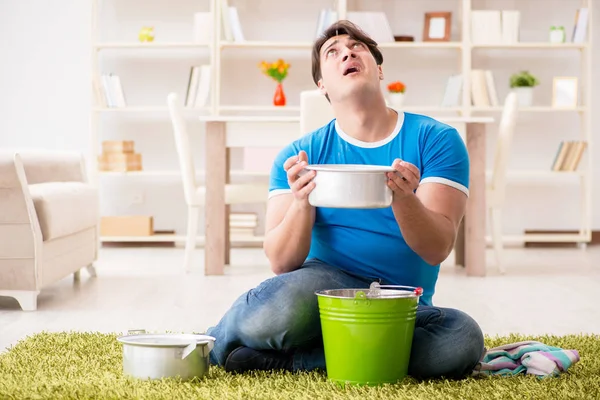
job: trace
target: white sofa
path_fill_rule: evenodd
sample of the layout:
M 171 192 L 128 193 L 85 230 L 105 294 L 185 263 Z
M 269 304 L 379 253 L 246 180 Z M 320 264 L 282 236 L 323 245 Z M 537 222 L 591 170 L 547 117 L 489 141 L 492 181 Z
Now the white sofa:
M 17 152 L 0 151 L 0 296 L 9 296 L 17 299 L 23 310 L 37 310 L 37 295 L 42 289 L 72 274 L 79 280 L 79 270 L 86 266 L 91 276 L 96 277 L 93 262 L 97 259 L 98 243 L 99 200 L 97 189 L 89 183 L 86 176 L 84 159 L 80 153 L 30 150 Z

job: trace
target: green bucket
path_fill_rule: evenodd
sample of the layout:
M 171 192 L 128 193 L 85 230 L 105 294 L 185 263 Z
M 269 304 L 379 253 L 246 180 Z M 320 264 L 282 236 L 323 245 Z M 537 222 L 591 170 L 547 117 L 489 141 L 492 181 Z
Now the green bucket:
M 414 330 L 417 308 L 422 288 L 401 286 L 381 285 L 374 283 L 370 289 L 341 289 L 317 291 L 327 375 L 329 380 L 343 384 L 374 385 L 399 382 L 407 376 Z

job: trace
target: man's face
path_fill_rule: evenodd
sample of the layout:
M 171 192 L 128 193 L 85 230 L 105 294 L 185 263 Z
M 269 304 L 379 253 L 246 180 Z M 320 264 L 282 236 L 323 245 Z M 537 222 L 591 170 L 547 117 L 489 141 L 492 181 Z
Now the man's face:
M 324 43 L 320 50 L 321 58 L 320 62 L 322 78 L 318 82 L 322 93 L 328 95 L 331 101 L 338 101 L 352 95 L 358 94 L 366 90 L 378 89 L 382 75 L 382 69 L 376 63 L 374 58 L 365 44 L 355 40 L 346 35 L 340 35 L 331 38 Z

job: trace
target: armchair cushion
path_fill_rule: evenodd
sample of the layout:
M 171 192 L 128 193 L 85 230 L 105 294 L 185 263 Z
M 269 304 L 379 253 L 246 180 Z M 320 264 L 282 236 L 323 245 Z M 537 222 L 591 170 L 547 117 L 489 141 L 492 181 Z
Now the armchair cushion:
M 47 182 L 29 185 L 29 189 L 38 218 L 44 241 L 58 238 L 87 229 L 96 225 L 99 218 L 99 206 L 97 189 L 89 184 L 81 182 Z

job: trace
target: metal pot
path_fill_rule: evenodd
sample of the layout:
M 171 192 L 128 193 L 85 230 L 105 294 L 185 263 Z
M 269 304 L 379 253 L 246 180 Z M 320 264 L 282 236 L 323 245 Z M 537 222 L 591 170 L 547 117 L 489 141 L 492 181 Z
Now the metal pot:
M 301 175 L 311 170 L 317 171 L 313 180 L 316 185 L 309 195 L 308 201 L 312 206 L 319 207 L 342 208 L 384 208 L 391 205 L 393 198 L 393 192 L 387 185 L 388 178 L 387 173 L 395 171 L 392 167 L 372 165 L 338 164 L 323 164 L 319 165 L 307 165 Z
M 178 377 L 185 381 L 196 377 L 201 378 L 208 374 L 209 368 L 209 354 L 214 346 L 215 337 L 192 334 L 146 334 L 143 330 L 139 335 L 131 331 L 129 335 L 119 337 L 117 340 L 123 344 L 123 374 L 142 379 L 158 379 L 172 377 Z

